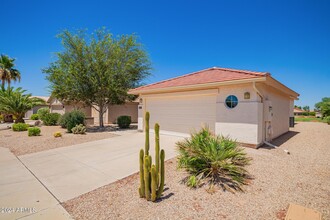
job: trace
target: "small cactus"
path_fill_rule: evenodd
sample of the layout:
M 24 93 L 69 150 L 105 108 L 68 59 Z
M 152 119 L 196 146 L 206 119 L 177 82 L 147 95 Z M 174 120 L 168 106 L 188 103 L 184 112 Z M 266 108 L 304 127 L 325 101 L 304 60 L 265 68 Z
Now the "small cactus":
M 155 165 L 152 165 L 152 158 L 149 154 L 149 116 L 150 118 L 149 112 L 146 112 L 145 119 L 146 124 L 145 125 L 146 129 L 145 152 L 141 148 L 139 157 L 140 163 L 140 182 L 139 193 L 141 198 L 145 198 L 149 201 L 153 201 L 154 202 L 161 197 L 164 188 L 165 176 L 164 159 L 165 161 L 165 153 L 163 149 L 160 152 L 159 139 L 159 124 L 155 124 Z

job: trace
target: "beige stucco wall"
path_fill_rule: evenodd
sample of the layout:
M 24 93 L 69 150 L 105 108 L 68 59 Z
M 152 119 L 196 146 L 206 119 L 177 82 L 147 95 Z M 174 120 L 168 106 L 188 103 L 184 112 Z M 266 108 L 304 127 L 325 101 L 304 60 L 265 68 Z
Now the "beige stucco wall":
M 111 123 L 116 123 L 118 117 L 124 115 L 131 116 L 131 119 L 132 123 L 137 123 L 138 121 L 138 103 L 134 102 L 130 102 L 123 105 L 109 105 L 108 112 L 108 122 Z
M 67 113 L 72 111 L 76 109 L 77 110 L 78 110 L 82 111 L 85 115 L 85 117 L 90 117 L 92 116 L 92 112 L 91 107 L 87 107 L 80 103 L 76 104 L 64 105 L 64 110 L 65 108 L 64 112 Z
M 291 113 L 290 107 L 292 104 L 290 101 L 290 97 L 287 95 L 272 87 L 261 84 L 259 84 L 258 87 L 262 94 L 263 94 L 265 102 L 270 101 L 272 106 L 272 118 L 270 123 L 271 125 L 271 131 L 268 131 L 268 125 L 265 129 L 264 133 L 268 136 L 269 132 L 271 137 L 267 137 L 268 141 L 270 138 L 270 140 L 275 138 L 289 131 L 289 123 L 290 111 Z M 264 110 L 264 114 L 267 114 L 268 109 L 266 107 Z
M 263 109 L 261 101 L 257 94 L 254 90 L 251 83 L 248 84 L 223 86 L 219 88 L 219 93 L 217 97 L 217 107 L 216 134 L 227 136 L 237 140 L 239 142 L 257 145 L 262 142 L 262 125 Z M 229 95 L 235 95 L 238 99 L 238 105 L 234 108 L 231 109 L 226 106 L 225 101 Z M 244 99 L 244 93 L 249 91 L 250 95 L 250 99 Z
M 231 137 L 239 142 L 251 144 L 258 146 L 265 140 L 269 125 L 271 125 L 271 140 L 289 131 L 289 118 L 291 114 L 293 105 L 292 98 L 279 90 L 261 83 L 256 83 L 256 87 L 260 92 L 263 97 L 259 96 L 252 83 L 245 83 L 221 86 L 217 89 L 204 90 L 141 95 L 142 102 L 139 106 L 138 123 L 138 130 L 144 130 L 144 115 L 147 110 L 151 115 L 150 123 L 152 127 L 155 122 L 159 122 L 162 130 L 169 131 L 187 133 L 200 128 L 202 123 L 207 122 L 212 130 L 217 134 Z M 235 95 L 238 99 L 238 105 L 232 109 L 228 108 L 225 104 L 225 99 L 230 95 Z M 250 93 L 250 99 L 243 98 L 246 92 Z M 268 120 L 268 115 L 272 115 Z M 269 108 L 269 103 L 272 108 Z

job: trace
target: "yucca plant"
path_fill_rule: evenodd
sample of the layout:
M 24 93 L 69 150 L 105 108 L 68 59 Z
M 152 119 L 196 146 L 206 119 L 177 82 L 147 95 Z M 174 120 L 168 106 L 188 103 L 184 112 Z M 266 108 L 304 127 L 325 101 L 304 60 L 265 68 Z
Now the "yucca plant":
M 191 134 L 191 137 L 177 143 L 176 144 L 179 152 L 178 161 L 178 167 L 187 171 L 189 175 L 186 179 L 187 186 L 194 187 L 207 183 L 212 187 L 218 185 L 225 189 L 232 191 L 235 190 L 242 190 L 242 185 L 245 184 L 248 177 L 248 173 L 244 166 L 249 164 L 251 159 L 246 155 L 243 148 L 239 147 L 236 141 L 233 140 L 228 137 L 213 135 L 208 128 L 202 128 L 199 132 Z

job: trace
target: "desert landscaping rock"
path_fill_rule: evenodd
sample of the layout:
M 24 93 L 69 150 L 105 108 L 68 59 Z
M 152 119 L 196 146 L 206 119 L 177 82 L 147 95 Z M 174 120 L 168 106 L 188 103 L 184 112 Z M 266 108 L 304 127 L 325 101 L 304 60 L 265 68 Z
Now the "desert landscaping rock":
M 71 133 L 67 133 L 65 128 L 64 129 L 59 126 L 41 126 L 41 136 L 33 137 L 28 137 L 27 132 L 14 132 L 11 130 L 0 130 L 0 146 L 8 148 L 17 156 L 56 148 L 69 146 L 81 143 L 97 140 L 109 138 L 113 137 L 118 135 L 108 132 L 94 132 L 86 133 L 86 135 L 75 135 Z M 59 130 L 62 134 L 62 137 L 56 138 L 52 135 Z
M 262 148 L 257 150 L 246 148 L 248 155 L 254 158 L 248 170 L 254 178 L 249 185 L 244 187 L 245 192 L 231 193 L 227 191 L 218 190 L 212 194 L 205 192 L 209 187 L 204 187 L 194 190 L 188 188 L 180 182 L 186 175 L 184 171 L 176 171 L 176 158 L 166 162 L 166 185 L 162 199 L 156 203 L 148 202 L 144 199 L 140 199 L 138 194 L 139 176 L 135 174 L 117 182 L 100 188 L 68 201 L 63 204 L 66 210 L 76 219 L 283 219 L 287 210 L 289 203 L 299 204 L 316 210 L 322 213 L 324 219 L 330 219 L 330 181 L 330 128 L 327 124 L 310 122 L 311 123 L 298 123 L 293 130 L 277 139 L 272 143 L 280 147 L 273 149 Z M 282 149 L 287 149 L 291 154 L 286 154 Z

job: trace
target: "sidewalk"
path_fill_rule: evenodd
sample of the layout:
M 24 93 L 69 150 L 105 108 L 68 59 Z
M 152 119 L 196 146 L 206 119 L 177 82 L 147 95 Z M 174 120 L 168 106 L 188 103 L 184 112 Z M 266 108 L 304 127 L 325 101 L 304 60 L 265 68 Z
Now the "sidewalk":
M 0 147 L 0 219 L 21 219 L 25 220 L 30 219 L 52 219 L 57 220 L 72 219 L 66 211 L 53 196 L 39 181 L 35 176 L 31 174 L 27 168 L 20 162 L 18 158 L 13 155 L 8 149 Z

